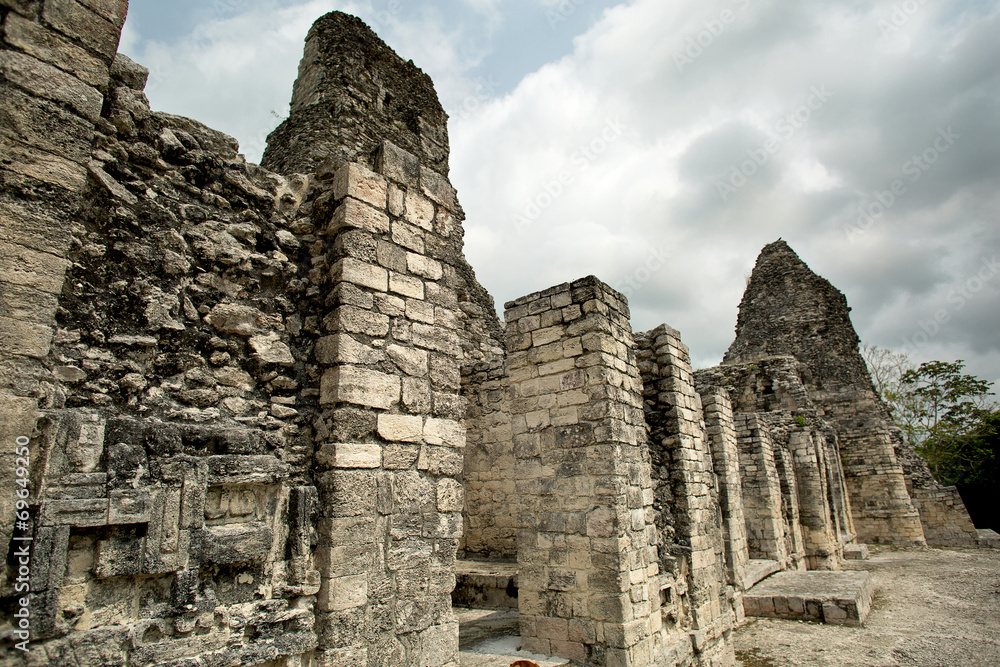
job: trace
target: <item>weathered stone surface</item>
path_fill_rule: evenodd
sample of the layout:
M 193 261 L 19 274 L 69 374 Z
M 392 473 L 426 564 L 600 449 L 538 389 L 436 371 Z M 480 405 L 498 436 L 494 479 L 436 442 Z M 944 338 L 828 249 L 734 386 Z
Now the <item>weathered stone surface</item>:
M 266 329 L 278 329 L 281 325 L 280 320 L 251 307 L 230 303 L 221 303 L 213 307 L 205 319 L 218 330 L 224 333 L 236 334 L 249 337 Z
M 401 386 L 400 378 L 376 371 L 350 366 L 339 366 L 324 373 L 320 390 L 320 404 L 349 403 L 383 409 L 388 409 L 399 401 Z
M 117 81 L 132 89 L 139 91 L 144 90 L 149 74 L 149 69 L 136 63 L 122 53 L 117 53 L 115 57 L 110 70 L 110 75 Z
M 59 2 L 44 2 L 42 16 L 51 25 L 64 34 L 83 43 L 103 56 L 109 64 L 112 60 L 118 48 L 123 20 L 110 21 L 107 17 L 110 8 L 106 2 L 99 5 L 105 10 L 103 15 L 74 0 L 66 0 Z M 122 6 L 118 5 L 115 13 L 116 19 L 125 19 L 120 13 Z
M 260 364 L 277 364 L 285 366 L 293 365 L 295 360 L 287 344 L 281 341 L 280 335 L 275 332 L 270 332 L 266 334 L 253 336 L 248 340 L 254 357 Z
M 41 27 L 38 23 L 15 15 L 8 16 L 3 25 L 4 39 L 11 44 L 40 60 L 55 66 L 75 76 L 85 83 L 103 91 L 108 86 L 109 76 L 107 64 L 58 34 Z
M 418 158 L 430 168 L 447 175 L 448 147 L 446 117 L 429 78 L 413 64 L 400 58 L 357 18 L 336 11 L 318 19 L 307 36 L 305 53 L 293 92 L 290 117 L 270 134 L 262 165 L 280 173 L 311 172 L 329 157 L 351 163 L 374 153 L 387 140 Z M 376 66 L 380 75 L 374 80 L 367 72 Z M 332 105 L 341 110 L 336 116 L 326 112 Z
M 692 374 L 688 350 L 669 326 L 633 337 L 626 299 L 592 276 L 507 303 L 507 330 L 462 254 L 462 212 L 448 179 L 446 118 L 427 76 L 401 59 L 355 18 L 336 13 L 321 18 L 310 32 L 289 119 L 272 134 L 264 162 L 285 175 L 245 162 L 234 139 L 190 119 L 153 112 L 142 90 L 149 71 L 114 52 L 126 0 L 6 1 L 0 111 L 0 169 L 11 186 L 0 193 L 0 404 L 7 441 L 27 446 L 30 465 L 8 447 L 0 479 L 14 490 L 19 469 L 30 475 L 39 515 L 32 569 L 32 662 L 92 665 L 231 664 L 456 665 L 458 632 L 451 606 L 458 554 L 519 560 L 516 586 L 524 646 L 589 665 L 733 664 L 730 630 L 741 620 L 747 588 L 774 571 L 836 567 L 855 528 L 844 470 L 859 465 L 862 439 L 836 431 L 850 420 L 878 425 L 852 392 L 860 387 L 844 304 L 778 247 L 765 250 L 748 292 L 733 355 L 809 349 L 808 360 L 779 355 Z M 925 483 L 904 460 L 915 501 L 938 536 L 960 500 Z M 856 414 L 813 401 L 811 382 L 824 373 Z M 850 621 L 852 609 L 834 602 L 814 610 L 829 621 Z M 0 503 L 9 544 L 17 510 L 11 493 Z M 886 523 L 913 525 L 896 504 L 881 504 Z M 860 487 L 860 498 L 883 502 L 877 483 Z M 817 350 L 834 341 L 831 359 Z

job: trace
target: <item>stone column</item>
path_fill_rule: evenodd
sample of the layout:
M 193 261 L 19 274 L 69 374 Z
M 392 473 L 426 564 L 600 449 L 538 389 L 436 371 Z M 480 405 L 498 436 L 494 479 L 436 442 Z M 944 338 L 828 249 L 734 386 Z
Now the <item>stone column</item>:
M 805 569 L 805 550 L 800 519 L 799 496 L 796 474 L 789 453 L 781 446 L 775 444 L 772 449 L 778 476 L 782 499 L 781 510 L 782 523 L 789 560 L 787 567 L 791 569 Z
M 829 498 L 826 473 L 827 463 L 823 446 L 817 439 L 822 437 L 808 428 L 795 428 L 788 434 L 788 446 L 793 463 L 797 488 L 799 517 L 807 568 L 811 570 L 839 570 L 838 543 Z
M 743 509 L 743 495 L 740 474 L 737 438 L 733 423 L 733 411 L 726 391 L 720 388 L 703 388 L 701 393 L 706 429 L 706 436 L 711 452 L 719 490 L 719 503 L 722 511 L 723 533 L 726 550 L 726 583 L 734 589 L 733 607 L 737 622 L 741 622 L 743 617 L 742 596 L 745 575 L 749 557 L 746 534 L 746 520 Z
M 738 435 L 740 466 L 743 473 L 742 485 L 749 554 L 752 559 L 776 560 L 783 568 L 787 562 L 789 554 L 785 540 L 781 512 L 781 490 L 773 452 L 773 445 L 767 433 L 767 427 L 758 415 L 751 413 L 737 413 L 735 417 L 735 427 Z
M 508 363 L 517 483 L 522 502 L 518 517 L 519 606 L 523 647 L 534 652 L 563 656 L 585 665 L 623 667 L 659 664 L 661 622 L 649 463 L 645 452 L 640 386 L 625 298 L 591 276 L 524 297 L 506 304 Z
M 690 634 L 693 646 L 701 661 L 719 660 L 721 665 L 732 661 L 732 647 L 725 638 L 733 624 L 731 605 L 725 594 L 725 549 L 723 541 L 722 514 L 720 510 L 712 454 L 705 436 L 701 399 L 695 389 L 688 348 L 681 342 L 680 333 L 664 324 L 638 337 L 642 355 L 650 360 L 643 367 L 644 396 L 647 422 L 649 426 L 657 512 L 671 515 L 673 520 L 673 543 L 667 546 L 673 559 L 686 559 L 687 592 L 688 611 L 691 621 Z
M 318 341 L 314 357 L 324 367 L 319 400 L 331 429 L 318 439 L 316 459 L 320 507 L 318 559 L 323 583 L 317 600 L 319 639 L 318 665 L 333 667 L 384 665 L 456 666 L 459 630 L 451 608 L 455 557 L 462 526 L 462 491 L 460 482 L 465 442 L 459 386 L 459 347 L 454 315 L 455 294 L 442 280 L 445 271 L 437 251 L 454 228 L 444 223 L 454 208 L 454 194 L 443 178 L 422 168 L 415 157 L 387 143 L 382 145 L 377 174 L 356 163 L 348 163 L 334 175 L 335 210 L 326 232 L 331 255 L 333 287 L 327 301 L 330 311 L 323 324 L 328 335 Z

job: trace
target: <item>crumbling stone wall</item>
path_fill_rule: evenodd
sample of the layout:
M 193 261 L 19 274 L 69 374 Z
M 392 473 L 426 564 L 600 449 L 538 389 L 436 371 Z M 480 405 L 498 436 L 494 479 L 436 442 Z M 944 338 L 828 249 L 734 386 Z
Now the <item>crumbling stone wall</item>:
M 699 387 L 704 390 L 710 387 L 722 387 L 735 402 L 734 410 L 757 413 L 767 423 L 772 444 L 787 452 L 795 478 L 798 499 L 797 510 L 804 548 L 809 569 L 837 569 L 842 545 L 855 539 L 855 535 L 840 460 L 836 433 L 831 425 L 820 417 L 822 413 L 813 403 L 803 381 L 807 369 L 802 363 L 789 356 L 764 357 L 752 363 L 732 364 L 700 371 L 696 374 Z
M 52 377 L 45 363 L 55 331 L 58 296 L 62 288 L 71 240 L 70 220 L 87 185 L 87 169 L 95 129 L 109 85 L 110 72 L 128 2 L 79 3 L 18 1 L 0 3 L 3 36 L 0 45 L 0 192 L 0 434 L 5 444 L 32 433 L 37 407 L 46 404 Z M 7 493 L 0 500 L 0 537 L 8 545 L 13 529 L 14 497 Z M 4 447 L 0 459 L 0 484 L 13 490 L 16 467 L 13 447 Z
M 734 622 L 727 598 L 722 520 L 714 464 L 706 437 L 700 396 L 695 389 L 688 348 L 681 342 L 679 333 L 664 324 L 636 338 L 642 365 L 645 417 L 648 425 L 653 467 L 655 510 L 662 517 L 668 517 L 670 538 L 661 542 L 661 563 L 674 578 L 686 577 L 686 594 L 678 596 L 693 644 L 699 660 L 720 663 L 733 662 L 726 654 L 732 651 L 723 637 Z M 661 538 L 667 538 L 666 531 L 661 531 Z
M 827 281 L 813 273 L 782 240 L 766 246 L 759 257 L 740 307 L 736 339 L 724 357 L 724 363 L 751 362 L 771 355 L 791 355 L 807 366 L 803 381 L 821 417 L 835 428 L 857 536 L 862 541 L 913 544 L 926 543 L 921 517 L 913 503 L 903 471 L 893 445 L 888 411 L 877 396 L 858 348 L 859 339 L 851 323 L 846 298 Z M 964 524 L 968 514 L 954 506 L 956 511 L 951 522 Z M 943 511 L 947 504 L 932 505 Z M 968 543 L 974 544 L 970 533 Z
M 792 555 L 783 520 L 780 482 L 774 458 L 774 447 L 766 424 L 761 417 L 754 413 L 737 413 L 734 419 L 739 443 L 744 507 L 749 555 L 753 559 L 776 560 L 782 568 L 795 569 L 790 559 Z
M 430 78 L 411 62 L 402 60 L 358 18 L 339 12 L 331 12 L 315 22 L 306 39 L 305 51 L 292 95 L 290 116 L 270 135 L 261 165 L 280 173 L 300 172 L 310 173 L 329 157 L 366 162 L 384 140 L 389 141 L 416 157 L 421 165 L 447 177 L 449 148 L 445 113 L 439 102 Z
M 845 305 L 782 245 L 765 249 L 741 312 L 733 359 L 755 360 L 694 374 L 679 334 L 666 326 L 633 338 L 625 299 L 592 276 L 508 303 L 506 327 L 463 255 L 463 213 L 447 177 L 447 119 L 427 76 L 397 56 L 356 18 L 333 12 L 310 30 L 288 120 L 271 135 L 263 167 L 245 163 L 235 140 L 189 119 L 151 111 L 144 94 L 147 71 L 114 51 L 127 6 L 124 0 L 1 1 L 0 96 L 0 435 L 29 441 L 30 523 L 13 527 L 13 494 L 0 498 L 4 538 L 32 536 L 29 651 L 0 643 L 1 664 L 156 665 L 457 665 L 458 629 L 451 607 L 456 555 L 518 559 L 524 646 L 595 665 L 730 665 L 734 660 L 729 638 L 756 555 L 787 567 L 835 568 L 844 542 L 888 525 L 918 543 L 909 497 L 920 507 L 926 536 L 960 545 L 969 533 L 953 493 L 936 486 L 904 451 L 894 460 L 883 406 L 869 396 L 856 362 Z M 9 567 L 0 586 L 0 601 L 9 610 L 18 606 L 16 571 Z M 797 325 L 786 332 L 769 319 L 771 307 L 794 307 Z M 0 453 L 0 478 L 13 488 L 13 447 Z M 762 354 L 801 350 L 811 355 L 756 359 Z M 836 343 L 828 359 L 815 351 L 825 340 Z
M 717 483 L 722 520 L 722 536 L 725 548 L 726 583 L 729 588 L 727 595 L 732 597 L 731 604 L 738 624 L 743 620 L 742 596 L 749 558 L 746 533 L 746 519 L 744 513 L 738 443 L 731 403 L 725 390 L 718 388 L 699 387 L 705 423 L 705 435 L 711 451 L 714 471 Z

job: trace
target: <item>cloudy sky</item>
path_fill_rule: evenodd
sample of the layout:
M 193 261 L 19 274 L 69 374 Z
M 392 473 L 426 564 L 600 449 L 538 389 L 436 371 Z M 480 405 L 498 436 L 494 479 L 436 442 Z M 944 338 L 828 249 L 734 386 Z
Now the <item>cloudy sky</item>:
M 314 19 L 334 8 L 359 15 L 398 53 L 431 74 L 450 120 L 451 175 L 466 213 L 466 254 L 497 303 L 592 273 L 629 295 L 635 331 L 665 322 L 681 331 L 697 367 L 716 365 L 733 337 L 738 303 L 759 249 L 781 236 L 814 269 L 846 294 L 863 341 L 908 352 L 917 361 L 966 359 L 969 370 L 989 380 L 1000 380 L 1000 12 L 1000 0 L 910 0 L 804 3 L 761 0 L 433 0 L 132 0 L 121 50 L 152 69 L 147 92 L 154 108 L 196 118 L 238 138 L 249 160 L 258 162 L 268 133 L 285 117 L 305 34 Z

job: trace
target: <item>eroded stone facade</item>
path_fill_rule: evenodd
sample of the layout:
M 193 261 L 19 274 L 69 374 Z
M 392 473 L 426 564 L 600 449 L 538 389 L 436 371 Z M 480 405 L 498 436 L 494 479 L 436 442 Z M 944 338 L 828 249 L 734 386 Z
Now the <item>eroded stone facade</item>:
M 463 557 L 517 561 L 516 590 L 524 647 L 594 666 L 732 665 L 730 632 L 744 618 L 743 594 L 763 576 L 780 569 L 835 569 L 852 541 L 965 544 L 971 527 L 953 490 L 939 488 L 895 437 L 863 371 L 842 295 L 812 273 L 782 244 L 765 249 L 751 282 L 727 365 L 693 374 L 687 347 L 669 326 L 633 334 L 625 298 L 591 276 L 507 303 L 505 324 L 462 254 L 463 212 L 448 179 L 447 119 L 427 75 L 397 56 L 359 20 L 336 12 L 321 18 L 309 34 L 288 120 L 272 134 L 262 167 L 245 162 L 235 140 L 189 119 L 151 111 L 143 91 L 148 72 L 115 51 L 128 4 L 123 0 L 1 0 L 0 195 L 0 481 L 13 490 L 19 475 L 31 492 L 27 509 L 6 491 L 0 498 L 2 536 L 8 550 L 0 660 L 3 665 L 352 667 L 458 665 L 458 629 L 451 598 Z M 786 330 L 773 309 L 796 315 L 803 326 Z M 28 575 L 18 569 L 25 538 L 31 539 Z

